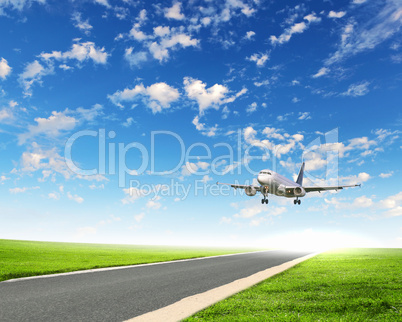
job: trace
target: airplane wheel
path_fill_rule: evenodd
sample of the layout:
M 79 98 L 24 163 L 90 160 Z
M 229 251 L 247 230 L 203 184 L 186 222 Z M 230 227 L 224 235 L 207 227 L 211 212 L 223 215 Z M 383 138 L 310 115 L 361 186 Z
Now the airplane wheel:
M 265 202 L 267 205 L 269 201 L 268 200 L 267 198 L 265 201 Z
M 294 205 L 296 205 L 297 201 L 298 200 L 294 200 Z
M 298 204 L 300 205 L 301 204 L 301 200 L 298 200 Z
M 263 205 L 265 200 L 263 199 L 262 199 L 261 202 Z

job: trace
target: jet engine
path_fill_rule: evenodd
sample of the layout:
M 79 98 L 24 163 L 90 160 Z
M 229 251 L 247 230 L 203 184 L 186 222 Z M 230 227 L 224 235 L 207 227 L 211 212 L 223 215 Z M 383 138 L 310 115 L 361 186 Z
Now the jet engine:
M 245 188 L 245 192 L 247 196 L 255 196 L 257 192 L 257 190 L 253 187 L 249 186 Z
M 279 185 L 276 191 L 276 195 L 281 196 L 283 196 L 285 193 L 285 187 L 282 183 L 281 185 Z
M 296 187 L 294 190 L 294 195 L 297 197 L 301 197 L 305 196 L 306 192 L 305 191 L 302 187 Z

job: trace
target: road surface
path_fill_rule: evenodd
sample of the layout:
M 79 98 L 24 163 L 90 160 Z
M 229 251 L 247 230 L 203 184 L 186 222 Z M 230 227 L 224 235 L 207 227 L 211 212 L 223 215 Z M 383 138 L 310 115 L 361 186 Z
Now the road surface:
M 303 252 L 275 250 L 271 251 L 250 253 L 178 262 L 103 271 L 98 271 L 87 273 L 0 282 L 0 321 L 123 321 L 166 306 L 188 297 L 251 275 L 310 253 Z

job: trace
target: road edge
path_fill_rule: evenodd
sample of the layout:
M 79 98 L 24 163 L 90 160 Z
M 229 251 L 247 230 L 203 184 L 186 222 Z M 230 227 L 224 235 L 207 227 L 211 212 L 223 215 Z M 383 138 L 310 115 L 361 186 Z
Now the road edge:
M 242 255 L 252 253 L 274 251 L 279 249 L 269 249 L 267 250 L 263 250 L 247 252 L 218 255 L 200 257 L 190 258 L 181 259 L 169 261 L 157 262 L 140 264 L 136 264 L 121 266 L 113 266 L 109 267 L 97 268 L 82 270 L 60 273 L 53 273 L 49 274 L 32 276 L 15 278 L 2 281 L 0 283 L 18 282 L 21 281 L 35 279 L 50 278 L 54 277 L 67 276 L 78 274 L 83 274 L 101 272 L 113 270 L 127 269 L 148 266 L 157 265 L 161 265 L 181 262 L 201 260 L 214 258 L 219 257 L 224 257 Z
M 192 315 L 199 311 L 208 307 L 233 295 L 284 271 L 300 263 L 321 253 L 322 252 L 316 252 L 293 260 L 271 268 L 264 270 L 244 278 L 242 278 L 222 286 L 209 290 L 205 292 L 190 296 L 172 304 L 157 310 L 150 312 L 144 314 L 125 321 L 126 322 L 157 322 L 161 321 L 168 322 L 172 322 L 179 321 Z

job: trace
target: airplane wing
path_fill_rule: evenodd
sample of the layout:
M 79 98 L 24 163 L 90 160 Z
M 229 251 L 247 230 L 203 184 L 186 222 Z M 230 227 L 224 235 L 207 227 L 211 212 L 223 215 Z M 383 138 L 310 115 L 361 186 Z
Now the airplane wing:
M 217 184 L 226 185 L 228 185 L 232 187 L 232 188 L 239 189 L 237 188 L 242 189 L 246 189 L 248 187 L 253 187 L 256 191 L 260 191 L 261 186 L 247 185 L 230 184 L 228 183 L 221 183 L 217 182 Z
M 303 187 L 306 192 L 310 192 L 319 191 L 317 192 L 332 190 L 340 190 L 344 188 L 352 187 L 361 186 L 361 184 L 355 184 L 353 185 L 333 186 L 328 186 L 320 187 L 316 186 L 308 187 Z

